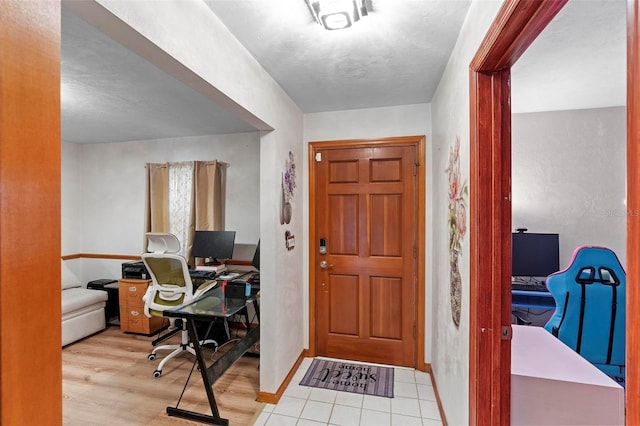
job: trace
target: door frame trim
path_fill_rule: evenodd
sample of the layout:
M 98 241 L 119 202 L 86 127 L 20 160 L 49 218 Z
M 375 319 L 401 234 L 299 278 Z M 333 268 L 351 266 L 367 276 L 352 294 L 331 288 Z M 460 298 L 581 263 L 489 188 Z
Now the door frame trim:
M 627 150 L 627 234 L 626 238 L 627 248 L 627 282 L 636 283 L 640 274 L 640 162 L 640 6 L 638 0 L 627 0 Z M 627 347 L 626 368 L 626 424 L 640 424 L 640 348 L 640 335 L 638 331 L 640 318 L 640 309 L 634 308 L 640 306 L 640 290 L 634 284 L 626 287 L 626 343 Z
M 317 238 L 315 228 L 316 219 L 315 214 L 316 205 L 315 172 L 314 164 L 316 152 L 321 149 L 332 149 L 359 148 L 375 146 L 414 146 L 419 164 L 417 168 L 416 197 L 417 206 L 416 243 L 416 283 L 415 287 L 417 304 L 416 309 L 416 351 L 414 361 L 416 370 L 425 371 L 429 368 L 425 360 L 425 304 L 426 300 L 425 283 L 425 218 L 425 214 L 426 140 L 426 136 L 405 136 L 374 139 L 363 139 L 320 141 L 308 142 L 309 197 L 309 287 L 309 356 L 316 356 L 316 333 L 315 266 L 318 262 L 316 244 Z
M 502 340 L 502 327 L 510 328 L 511 296 L 510 288 L 511 258 L 511 132 L 510 77 L 511 67 L 564 5 L 567 0 L 538 1 L 514 0 L 504 2 L 469 65 L 470 143 L 470 310 L 469 345 L 469 424 L 510 424 L 511 376 L 511 340 Z

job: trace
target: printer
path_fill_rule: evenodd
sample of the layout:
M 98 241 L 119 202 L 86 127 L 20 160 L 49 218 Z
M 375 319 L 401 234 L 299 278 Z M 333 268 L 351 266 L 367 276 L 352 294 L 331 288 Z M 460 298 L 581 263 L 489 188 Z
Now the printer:
M 150 276 L 143 262 L 144 261 L 136 261 L 134 262 L 126 262 L 122 264 L 122 278 L 135 279 L 149 279 Z

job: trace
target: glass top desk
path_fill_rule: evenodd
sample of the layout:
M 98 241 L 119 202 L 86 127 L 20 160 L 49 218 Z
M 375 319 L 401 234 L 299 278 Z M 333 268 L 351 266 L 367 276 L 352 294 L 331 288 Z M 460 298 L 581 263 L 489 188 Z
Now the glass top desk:
M 221 418 L 213 392 L 213 383 L 250 348 L 259 341 L 260 335 L 259 324 L 252 326 L 250 321 L 247 307 L 252 304 L 259 323 L 259 314 L 258 295 L 253 295 L 246 298 L 234 299 L 224 298 L 223 287 L 219 285 L 208 291 L 198 298 L 188 303 L 171 310 L 164 311 L 163 316 L 186 320 L 190 341 L 193 345 L 212 415 L 203 414 L 174 407 L 167 407 L 166 413 L 170 416 L 175 416 L 207 423 L 225 426 L 229 424 L 228 419 Z M 237 341 L 234 346 L 215 361 L 207 367 L 197 332 L 195 322 L 210 322 L 220 318 L 226 320 L 234 314 L 244 314 L 248 329 L 246 335 Z

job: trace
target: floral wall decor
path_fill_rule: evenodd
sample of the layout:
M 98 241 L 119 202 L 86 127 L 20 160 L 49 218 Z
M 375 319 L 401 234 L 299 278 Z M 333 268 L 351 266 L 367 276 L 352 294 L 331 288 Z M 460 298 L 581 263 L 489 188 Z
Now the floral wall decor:
M 450 284 L 450 288 L 452 319 L 457 328 L 460 322 L 461 308 L 461 277 L 458 264 L 458 259 L 461 254 L 461 245 L 466 233 L 466 201 L 468 194 L 467 182 L 461 183 L 460 172 L 460 138 L 457 137 L 455 143 L 451 148 L 449 154 L 448 166 L 446 170 L 448 174 L 448 220 L 449 242 Z
M 291 203 L 296 185 L 296 167 L 293 153 L 290 150 L 286 163 L 286 167 L 282 179 L 281 215 L 280 216 L 280 220 L 281 224 L 290 224 L 292 213 L 292 205 Z

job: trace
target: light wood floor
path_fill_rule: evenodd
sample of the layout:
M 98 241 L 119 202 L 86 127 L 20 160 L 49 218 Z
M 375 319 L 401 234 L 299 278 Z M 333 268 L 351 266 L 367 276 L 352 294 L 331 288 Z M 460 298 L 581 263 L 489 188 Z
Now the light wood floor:
M 63 366 L 63 424 L 67 426 L 140 425 L 202 425 L 195 422 L 167 416 L 166 407 L 176 405 L 194 363 L 194 357 L 186 352 L 166 363 L 161 378 L 153 378 L 152 374 L 160 360 L 168 351 L 162 351 L 154 362 L 146 358 L 152 347 L 150 343 L 154 338 L 123 333 L 116 327 L 111 326 L 102 332 L 63 348 L 62 352 Z M 259 357 L 242 357 L 214 384 L 214 392 L 221 417 L 229 419 L 231 425 L 251 425 L 264 405 L 255 401 L 259 391 Z M 188 386 L 180 403 L 181 408 L 203 413 L 211 414 L 200 375 L 196 367 L 193 372 Z

